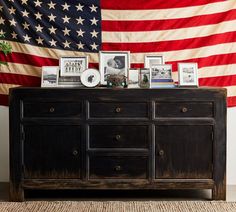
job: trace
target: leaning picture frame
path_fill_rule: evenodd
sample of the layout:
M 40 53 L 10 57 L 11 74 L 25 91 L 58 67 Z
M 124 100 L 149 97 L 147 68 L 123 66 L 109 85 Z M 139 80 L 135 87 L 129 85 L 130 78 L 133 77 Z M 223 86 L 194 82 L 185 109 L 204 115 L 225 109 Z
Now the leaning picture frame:
M 41 83 L 41 87 L 57 87 L 58 83 L 59 67 L 57 66 L 42 66 Z
M 196 63 L 178 63 L 178 70 L 179 86 L 189 86 L 198 87 L 199 83 L 198 82 L 198 64 Z
M 63 56 L 61 57 L 60 58 L 60 63 L 59 61 L 60 67 L 60 76 L 81 76 L 82 72 L 87 69 L 88 69 L 88 56 Z
M 147 68 L 152 68 L 150 67 L 154 64 L 165 64 L 164 57 L 163 55 L 145 55 L 144 62 L 144 67 Z
M 128 70 L 130 67 L 130 52 L 128 51 L 100 51 L 99 54 L 99 68 L 101 76 L 101 84 L 103 85 L 107 85 L 107 77 L 112 75 L 125 76 L 127 79 L 128 75 Z

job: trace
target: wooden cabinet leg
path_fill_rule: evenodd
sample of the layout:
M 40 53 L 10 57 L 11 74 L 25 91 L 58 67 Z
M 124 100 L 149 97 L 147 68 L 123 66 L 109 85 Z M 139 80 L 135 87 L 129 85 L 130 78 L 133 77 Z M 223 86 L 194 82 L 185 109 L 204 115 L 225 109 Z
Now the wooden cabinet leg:
M 215 185 L 213 189 L 212 190 L 212 200 L 226 200 L 226 186 L 223 186 Z
M 9 201 L 18 202 L 23 202 L 24 200 L 24 189 L 20 188 L 22 187 L 16 187 L 18 188 L 11 186 L 10 185 L 9 200 Z

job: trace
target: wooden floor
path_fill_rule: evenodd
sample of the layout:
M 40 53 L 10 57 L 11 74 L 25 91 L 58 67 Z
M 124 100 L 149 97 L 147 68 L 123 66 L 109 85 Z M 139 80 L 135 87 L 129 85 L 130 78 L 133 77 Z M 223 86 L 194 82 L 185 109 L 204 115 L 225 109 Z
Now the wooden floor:
M 169 201 L 176 200 L 211 200 L 211 190 L 172 190 L 164 191 L 166 190 L 154 191 L 139 190 L 137 191 L 98 191 L 94 190 L 92 191 L 30 191 L 26 192 L 26 200 L 30 201 L 35 200 L 95 200 L 104 200 L 102 201 L 111 200 L 119 200 L 124 201 L 133 200 L 137 201 L 154 200 L 171 200 Z M 0 183 L 0 201 L 8 201 L 9 192 L 8 191 L 8 187 L 9 187 L 8 183 Z M 227 202 L 236 202 L 236 184 L 231 186 L 227 186 Z

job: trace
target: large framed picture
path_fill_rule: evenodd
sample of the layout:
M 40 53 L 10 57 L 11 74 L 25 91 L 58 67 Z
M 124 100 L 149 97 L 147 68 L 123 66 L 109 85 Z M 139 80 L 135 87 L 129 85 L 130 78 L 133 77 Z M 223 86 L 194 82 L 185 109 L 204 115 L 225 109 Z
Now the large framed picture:
M 88 56 L 78 57 L 64 56 L 60 58 L 60 76 L 80 76 L 82 72 L 88 68 Z
M 55 87 L 59 84 L 58 83 L 59 67 L 57 66 L 42 66 L 41 84 L 41 87 Z
M 151 68 L 152 65 L 157 64 L 162 64 L 166 63 L 164 61 L 164 56 L 162 55 L 145 55 L 144 67 L 147 68 Z
M 130 66 L 130 61 L 129 56 L 130 58 L 130 52 L 128 51 L 100 51 L 99 54 L 99 62 L 100 60 L 99 66 L 101 77 L 101 83 L 102 85 L 106 85 L 107 83 L 107 77 L 110 75 L 122 75 L 126 77 L 128 77 L 128 70 Z
M 198 72 L 198 67 L 197 63 L 178 63 L 178 72 L 179 82 L 179 86 L 193 86 L 198 87 L 198 75 L 197 70 Z

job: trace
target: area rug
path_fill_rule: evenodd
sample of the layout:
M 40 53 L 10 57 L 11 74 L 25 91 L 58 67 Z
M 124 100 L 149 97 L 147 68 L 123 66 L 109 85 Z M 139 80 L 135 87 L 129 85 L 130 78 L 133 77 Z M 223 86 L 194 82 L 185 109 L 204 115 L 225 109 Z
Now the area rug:
M 147 212 L 209 212 L 236 212 L 236 202 L 210 201 L 30 201 L 26 202 L 19 203 L 11 202 L 0 202 L 0 211 L 3 212 L 66 212 Z

